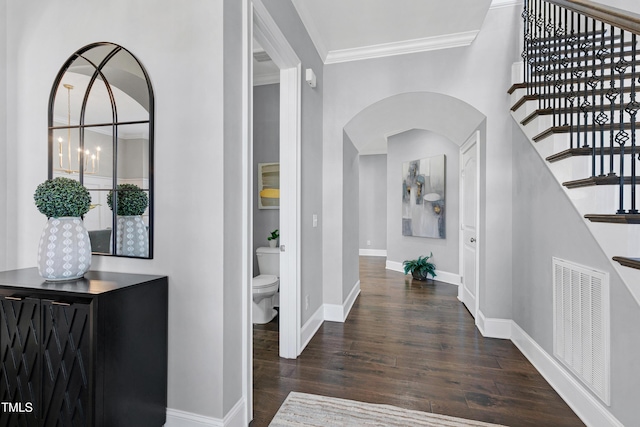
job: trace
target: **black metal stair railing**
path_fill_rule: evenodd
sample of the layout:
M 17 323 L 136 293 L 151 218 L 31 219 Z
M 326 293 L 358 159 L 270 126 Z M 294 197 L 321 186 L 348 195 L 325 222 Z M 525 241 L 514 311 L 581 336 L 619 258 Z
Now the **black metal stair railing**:
M 591 157 L 591 177 L 595 183 L 616 183 L 619 187 L 619 205 L 615 211 L 619 215 L 638 215 L 636 192 L 638 182 L 636 161 L 639 161 L 637 113 L 640 109 L 637 93 L 640 86 L 639 57 L 637 44 L 640 31 L 640 16 L 580 0 L 525 0 L 522 16 L 524 24 L 524 45 L 522 56 L 525 63 L 524 80 L 527 85 L 527 95 L 538 99 L 538 113 L 552 116 L 551 132 L 569 133 L 568 151 L 588 150 Z

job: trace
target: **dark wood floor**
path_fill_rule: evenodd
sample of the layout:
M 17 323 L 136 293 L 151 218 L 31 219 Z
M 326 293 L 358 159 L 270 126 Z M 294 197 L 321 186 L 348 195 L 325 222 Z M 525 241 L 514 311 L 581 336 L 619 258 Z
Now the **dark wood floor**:
M 254 420 L 251 427 L 267 426 L 290 391 L 296 391 L 368 402 L 390 404 L 400 407 L 519 427 L 528 426 L 580 426 L 584 425 L 520 352 L 510 341 L 483 338 L 474 325 L 473 318 L 458 300 L 456 286 L 434 281 L 422 282 L 414 281 L 400 273 L 385 270 L 385 258 L 361 257 L 360 266 L 361 292 L 345 324 L 326 321 L 297 360 L 279 359 L 278 354 L 278 328 L 277 319 L 266 325 L 254 325 Z

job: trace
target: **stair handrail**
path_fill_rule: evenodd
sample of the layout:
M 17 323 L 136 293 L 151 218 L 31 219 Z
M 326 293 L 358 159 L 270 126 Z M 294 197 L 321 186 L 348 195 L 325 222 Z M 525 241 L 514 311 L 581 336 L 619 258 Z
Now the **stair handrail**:
M 615 7 L 592 2 L 588 0 L 545 0 L 549 3 L 557 5 L 592 18 L 594 18 L 607 24 L 615 26 L 629 32 L 640 34 L 640 15 L 632 12 L 623 10 Z

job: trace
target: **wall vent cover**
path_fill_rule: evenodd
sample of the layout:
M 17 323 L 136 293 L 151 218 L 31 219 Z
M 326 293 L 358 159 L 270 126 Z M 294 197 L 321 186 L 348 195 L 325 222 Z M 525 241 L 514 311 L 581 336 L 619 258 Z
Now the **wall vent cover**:
M 553 257 L 553 271 L 554 355 L 608 406 L 610 402 L 610 316 L 609 293 L 609 274 Z

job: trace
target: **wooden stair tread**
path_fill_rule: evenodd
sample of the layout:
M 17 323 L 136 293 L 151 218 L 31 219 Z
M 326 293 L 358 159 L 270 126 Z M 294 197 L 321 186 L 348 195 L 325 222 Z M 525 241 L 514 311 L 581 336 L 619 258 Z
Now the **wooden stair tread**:
M 535 95 L 525 95 L 519 100 L 511 107 L 511 111 L 515 111 L 517 110 L 528 101 L 534 101 L 538 100 L 538 95 L 533 94 Z
M 615 175 L 609 176 L 598 176 L 564 182 L 562 185 L 568 188 L 576 188 L 592 186 L 601 185 L 618 185 L 620 182 L 620 177 Z M 624 184 L 627 185 L 632 183 L 631 177 L 624 177 Z
M 527 88 L 527 83 L 521 82 L 523 83 L 516 83 L 511 86 L 507 92 L 508 94 L 512 94 L 518 89 L 523 89 Z
M 546 160 L 552 163 L 561 160 L 575 156 L 592 156 L 592 147 L 581 147 L 579 148 L 571 148 L 554 154 L 547 157 Z M 610 155 L 611 151 L 610 147 L 604 147 L 603 152 L 604 155 Z M 614 147 L 614 155 L 620 155 L 620 147 Z M 596 147 L 597 155 L 600 155 L 600 148 Z M 631 155 L 630 151 L 625 151 L 625 155 Z
M 623 130 L 631 130 L 631 123 L 624 123 L 620 127 L 620 123 L 609 123 L 602 126 L 589 124 L 580 126 L 579 130 L 582 134 L 584 132 L 601 131 L 599 130 L 609 131 L 613 128 L 614 131 L 618 131 L 622 127 Z M 554 126 L 544 131 L 533 137 L 533 141 L 537 142 L 554 134 L 571 133 L 571 126 Z M 635 122 L 636 130 L 640 130 L 640 122 Z M 578 126 L 574 126 L 574 131 L 578 132 Z
M 588 214 L 583 217 L 592 222 L 612 223 L 621 224 L 640 224 L 640 214 Z
M 640 269 L 640 258 L 634 258 L 618 256 L 614 256 L 612 259 L 617 262 L 621 264 L 623 266 L 638 269 Z

